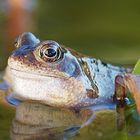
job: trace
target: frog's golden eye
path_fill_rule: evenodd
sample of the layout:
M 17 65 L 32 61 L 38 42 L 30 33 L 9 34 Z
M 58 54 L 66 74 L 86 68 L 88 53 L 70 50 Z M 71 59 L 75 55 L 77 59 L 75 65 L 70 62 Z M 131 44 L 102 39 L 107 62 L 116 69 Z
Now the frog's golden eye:
M 62 59 L 63 54 L 62 49 L 59 45 L 59 44 L 54 41 L 45 41 L 47 42 L 43 42 L 41 45 L 40 50 L 39 54 L 40 52 L 40 56 L 44 61 L 49 62 L 54 62 L 60 60 L 61 57 Z

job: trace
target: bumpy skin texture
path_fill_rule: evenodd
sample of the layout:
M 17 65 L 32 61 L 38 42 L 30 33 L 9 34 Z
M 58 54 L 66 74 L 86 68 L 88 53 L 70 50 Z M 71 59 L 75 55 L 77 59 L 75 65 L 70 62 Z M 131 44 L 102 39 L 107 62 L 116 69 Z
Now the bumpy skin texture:
M 13 88 L 15 92 L 16 97 L 22 100 L 35 100 L 52 106 L 63 107 L 82 107 L 92 105 L 106 105 L 112 103 L 112 97 L 114 90 L 114 82 L 115 76 L 119 73 L 126 71 L 124 68 L 116 67 L 109 64 L 106 64 L 100 61 L 93 58 L 87 57 L 70 49 L 68 49 L 58 44 L 57 42 L 49 40 L 45 41 L 41 41 L 35 37 L 32 33 L 26 32 L 21 35 L 17 38 L 15 43 L 17 48 L 12 54 L 9 58 L 8 63 L 10 75 L 11 75 Z

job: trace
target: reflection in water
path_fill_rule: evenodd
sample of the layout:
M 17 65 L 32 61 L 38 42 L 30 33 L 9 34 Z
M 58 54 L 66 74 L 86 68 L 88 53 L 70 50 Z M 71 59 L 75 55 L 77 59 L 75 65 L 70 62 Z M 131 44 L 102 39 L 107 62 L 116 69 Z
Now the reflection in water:
M 34 139 L 67 139 L 75 135 L 73 138 L 83 140 L 87 139 L 87 140 L 92 138 L 96 139 L 100 138 L 106 140 L 109 136 L 111 139 L 116 131 L 115 111 L 109 110 L 112 106 L 106 106 L 106 111 L 105 109 L 105 105 L 94 106 L 94 108 L 90 107 L 90 109 L 83 109 L 74 111 L 66 109 L 60 109 L 47 106 L 42 104 L 29 102 L 23 102 L 20 104 L 18 104 L 16 111 L 16 115 L 13 121 L 11 129 L 10 134 L 11 139 L 15 140 L 18 139 L 18 140 L 27 139 L 33 140 Z M 11 103 L 17 105 L 17 101 L 19 101 L 11 97 L 15 94 L 9 94 L 9 96 L 7 96 L 7 100 Z M 80 131 L 80 133 L 81 134 L 76 135 L 78 131 Z M 92 111 L 95 110 L 97 111 Z M 87 125 L 86 127 L 84 126 Z
M 93 114 L 93 112 L 88 109 L 83 109 L 78 112 L 72 111 L 65 109 L 60 109 L 47 106 L 42 104 L 27 102 L 23 102 L 17 106 L 16 113 L 14 120 L 13 119 L 10 135 L 12 140 L 19 139 L 17 140 L 30 139 L 30 140 L 37 139 L 47 139 L 45 138 L 54 139 L 66 139 L 76 134 L 81 127 Z
M 71 138 L 73 140 L 89 140 L 93 139 L 98 140 L 107 140 L 118 139 L 123 138 L 121 139 L 126 139 L 127 135 L 128 134 L 132 136 L 140 134 L 140 118 L 138 114 L 136 109 L 137 105 L 135 104 L 139 104 L 138 99 L 136 102 L 131 95 L 138 93 L 128 94 L 120 94 L 122 88 L 119 89 L 119 86 L 116 86 L 119 92 L 118 91 L 117 95 L 127 95 L 127 98 L 129 98 L 125 104 L 120 103 L 117 107 L 117 115 L 115 110 L 112 110 L 111 106 L 106 107 L 100 105 L 96 107 L 95 106 L 87 108 L 84 108 L 80 110 L 70 110 L 62 108 L 56 108 L 34 102 L 29 101 L 23 102 L 19 102 L 19 100 L 13 98 L 12 94 L 6 93 L 12 90 L 5 90 L 6 86 L 2 83 L 0 88 L 5 91 L 3 95 L 10 95 L 6 100 L 12 104 L 16 105 L 16 114 L 13 120 L 11 125 L 10 136 L 12 140 L 32 140 L 61 139 L 67 139 Z M 132 77 L 129 74 L 129 78 L 139 79 L 138 77 Z M 129 80 L 129 90 L 132 83 Z M 118 83 L 123 87 L 123 82 Z M 0 95 L 2 95 L 2 91 L 1 89 Z M 116 128 L 117 125 L 119 129 Z

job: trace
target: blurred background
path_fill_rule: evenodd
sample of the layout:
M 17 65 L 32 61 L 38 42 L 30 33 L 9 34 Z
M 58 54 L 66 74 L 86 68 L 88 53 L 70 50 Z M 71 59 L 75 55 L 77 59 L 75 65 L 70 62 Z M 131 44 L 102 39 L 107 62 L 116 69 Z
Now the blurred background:
M 14 48 L 14 38 L 19 34 L 25 31 L 30 31 L 34 33 L 38 37 L 43 40 L 50 39 L 55 40 L 64 45 L 72 48 L 80 52 L 103 60 L 109 62 L 116 64 L 135 64 L 139 57 L 140 45 L 140 0 L 116 0 L 85 0 L 87 1 L 79 0 L 70 0 L 72 1 L 61 0 L 0 0 L 0 70 L 3 70 L 7 63 L 7 59 L 11 52 Z

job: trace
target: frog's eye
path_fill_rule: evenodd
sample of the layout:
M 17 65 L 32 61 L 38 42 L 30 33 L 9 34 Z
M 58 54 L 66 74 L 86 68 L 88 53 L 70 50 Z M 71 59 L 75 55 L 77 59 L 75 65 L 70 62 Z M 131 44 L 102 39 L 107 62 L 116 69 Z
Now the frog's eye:
M 49 58 L 54 57 L 57 55 L 57 50 L 54 48 L 48 48 L 44 51 L 44 55 Z
M 40 52 L 39 51 L 40 55 L 40 56 L 44 61 L 49 62 L 54 62 L 61 59 L 59 58 L 62 58 L 63 54 L 62 49 L 59 45 L 59 44 L 54 41 L 45 41 L 47 42 L 43 42 L 41 45 Z

